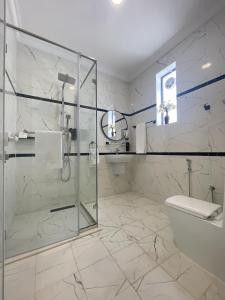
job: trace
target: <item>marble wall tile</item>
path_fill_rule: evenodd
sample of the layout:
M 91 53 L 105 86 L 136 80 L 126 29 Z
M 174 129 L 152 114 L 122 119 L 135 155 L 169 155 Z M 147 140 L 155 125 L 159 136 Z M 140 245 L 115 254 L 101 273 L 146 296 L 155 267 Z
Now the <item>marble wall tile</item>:
M 17 60 L 15 81 L 18 92 L 53 99 L 60 100 L 62 83 L 57 80 L 58 72 L 67 73 L 76 78 L 76 63 L 75 58 L 66 53 L 62 53 L 54 48 L 48 49 L 42 45 L 37 47 L 30 44 L 24 44 L 17 41 L 16 43 L 17 49 L 16 54 Z M 35 159 L 30 158 L 20 159 L 16 159 L 16 177 L 17 197 L 13 197 L 16 201 L 16 214 L 21 214 L 51 207 L 60 206 L 70 201 L 68 199 L 75 196 L 74 180 L 75 169 L 74 158 L 71 158 L 72 172 L 72 176 L 69 183 L 61 183 L 59 179 L 59 175 L 57 171 L 51 172 L 40 167 L 35 164 Z M 61 105 L 18 97 L 16 101 L 17 107 L 14 117 L 16 116 L 16 126 L 14 133 L 25 129 L 33 131 L 38 129 L 41 130 L 60 130 L 60 106 Z M 129 112 L 129 104 L 128 97 L 129 95 L 128 84 L 111 76 L 99 72 L 98 81 L 98 106 L 107 109 L 113 108 L 125 112 Z M 124 192 L 130 190 L 130 180 L 129 171 L 127 167 L 126 173 L 118 178 L 112 174 L 110 166 L 105 162 L 105 158 L 101 158 L 99 177 L 99 195 L 104 196 Z M 81 157 L 81 179 L 80 200 L 87 207 L 95 203 L 96 180 L 95 167 L 90 165 L 88 157 Z M 84 109 L 80 109 L 80 125 L 81 143 L 80 147 L 82 152 L 89 152 L 89 143 L 96 140 L 96 128 L 95 111 Z M 96 102 L 95 85 L 91 79 L 95 79 L 95 67 L 80 91 L 80 100 L 81 104 L 86 105 L 95 106 Z M 17 142 L 16 149 L 11 152 L 24 153 L 35 153 L 35 143 L 32 141 Z M 98 131 L 98 141 L 99 151 L 112 151 L 114 150 L 106 146 L 106 140 L 100 130 L 100 119 L 103 113 L 98 113 L 97 127 Z M 65 113 L 71 115 L 70 126 L 74 128 L 76 120 L 76 111 L 73 107 L 65 106 Z M 65 92 L 65 101 L 74 103 L 75 99 L 76 88 L 71 91 L 66 85 Z M 90 62 L 81 60 L 81 82 L 82 82 L 91 66 Z M 72 141 L 72 152 L 76 151 L 76 144 Z M 119 146 L 124 152 L 125 146 L 119 144 Z
M 100 159 L 100 163 L 98 167 L 98 171 L 99 191 L 99 196 L 101 197 L 108 196 L 121 193 L 130 191 L 131 183 L 131 174 L 130 170 L 131 168 L 131 164 L 126 164 L 125 174 L 124 174 L 117 176 L 114 175 L 109 163 L 106 161 L 106 157 L 101 155 Z
M 216 203 L 223 204 L 224 182 L 224 157 L 202 157 L 164 156 L 148 156 L 146 157 L 136 157 L 133 164 L 134 175 L 133 180 L 132 189 L 135 191 L 142 192 L 151 199 L 163 202 L 167 198 L 176 194 L 188 195 L 188 176 L 186 159 L 190 159 L 192 161 L 191 184 L 191 195 L 196 198 L 208 201 L 212 201 L 212 195 L 210 190 L 210 186 L 215 186 L 214 196 L 214 200 Z
M 225 25 L 224 18 L 225 10 L 223 10 L 193 33 L 165 56 L 160 59 L 134 80 L 129 86 L 131 103 L 133 111 L 156 103 L 155 77 L 157 72 L 175 61 L 177 66 L 177 89 L 179 93 L 223 74 L 225 65 L 224 54 L 225 37 L 224 39 Z M 225 138 L 224 134 L 225 112 L 225 107 L 223 103 L 225 96 L 224 82 L 223 80 L 178 98 L 177 108 L 178 112 L 178 122 L 167 126 L 147 125 L 147 143 L 149 152 L 223 152 Z M 136 157 L 133 164 L 133 174 L 132 187 L 134 191 L 142 192 L 151 199 L 163 201 L 169 196 L 176 194 L 187 194 L 188 189 L 187 180 L 186 157 L 163 156 L 151 157 Z M 192 196 L 207 201 L 211 201 L 210 186 L 215 186 L 214 197 L 215 202 L 223 204 L 224 170 L 223 158 L 191 157 L 193 169 L 191 177 L 192 189 Z M 136 115 L 132 119 L 133 124 L 144 122 L 156 119 L 156 110 L 155 108 Z M 135 150 L 135 130 L 131 130 L 132 150 Z M 209 69 L 204 70 L 200 67 L 209 61 L 212 65 Z M 203 106 L 207 102 L 211 107 L 210 111 L 205 111 Z

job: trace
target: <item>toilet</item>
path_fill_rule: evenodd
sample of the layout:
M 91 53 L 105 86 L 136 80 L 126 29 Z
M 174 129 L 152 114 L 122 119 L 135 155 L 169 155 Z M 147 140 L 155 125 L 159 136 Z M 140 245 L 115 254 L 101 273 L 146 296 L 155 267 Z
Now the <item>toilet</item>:
M 223 209 L 221 205 L 182 195 L 176 195 L 166 199 L 165 203 L 171 223 L 174 235 L 174 241 L 176 245 L 181 251 L 192 259 L 197 263 L 223 280 L 225 280 L 225 232 L 224 225 L 225 219 Z

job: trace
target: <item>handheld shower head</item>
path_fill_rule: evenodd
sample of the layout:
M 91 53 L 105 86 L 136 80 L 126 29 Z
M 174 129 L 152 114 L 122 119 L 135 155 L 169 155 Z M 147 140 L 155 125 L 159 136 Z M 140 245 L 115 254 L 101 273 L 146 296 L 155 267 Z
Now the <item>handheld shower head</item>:
M 76 79 L 72 77 L 67 74 L 59 73 L 58 74 L 58 80 L 63 82 L 64 84 L 67 83 L 71 85 L 75 85 L 76 80 L 74 80 Z

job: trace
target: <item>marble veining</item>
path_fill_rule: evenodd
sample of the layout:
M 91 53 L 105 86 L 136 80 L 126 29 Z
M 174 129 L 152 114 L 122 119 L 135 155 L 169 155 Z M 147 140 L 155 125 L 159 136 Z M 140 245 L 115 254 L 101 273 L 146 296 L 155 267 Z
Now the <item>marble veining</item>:
M 77 222 L 78 218 L 77 214 L 78 214 L 76 207 L 56 212 L 52 212 L 48 209 L 30 213 L 22 214 L 15 217 L 12 224 L 6 234 L 6 241 L 5 245 L 6 251 L 6 256 L 10 257 L 48 245 L 52 243 L 58 242 L 67 238 L 71 238 L 77 235 L 78 229 L 78 224 Z M 92 225 L 88 219 L 81 213 L 80 216 L 80 227 L 84 228 Z M 70 205 L 72 203 L 70 199 Z
M 153 300 L 157 299 L 170 300 L 225 300 L 225 283 L 201 268 L 177 249 L 175 244 L 164 206 L 145 197 L 141 194 L 130 192 L 99 199 L 100 218 L 99 223 L 100 231 L 61 246 L 11 264 L 6 266 L 6 300 L 113 300 Z M 116 218 L 120 209 L 120 221 Z M 158 219 L 154 217 L 158 214 Z
M 224 36 L 225 30 L 225 11 L 224 9 L 190 35 L 166 55 L 161 58 L 133 81 L 129 87 L 132 106 L 133 111 L 156 103 L 156 90 L 155 77 L 157 73 L 176 60 L 177 78 L 177 91 L 180 93 L 224 74 L 225 64 L 225 40 Z M 225 148 L 225 133 L 224 129 L 225 119 L 225 107 L 223 103 L 225 98 L 224 79 L 195 91 L 177 98 L 178 122 L 164 126 L 147 125 L 147 146 L 149 152 L 223 152 Z M 216 203 L 223 204 L 224 178 L 224 158 L 163 156 L 149 157 L 135 157 L 132 168 L 133 177 L 131 186 L 134 191 L 141 192 L 151 199 L 162 201 L 167 197 L 176 194 L 188 194 L 187 177 L 187 168 L 185 159 L 191 159 L 193 170 L 191 177 L 192 191 L 192 196 L 207 201 L 212 201 L 209 186 L 215 186 L 214 199 Z M 135 115 L 131 119 L 132 125 L 156 119 L 156 108 Z M 135 129 L 131 130 L 132 150 L 135 150 Z M 206 70 L 202 70 L 202 65 L 211 62 L 211 67 Z M 209 111 L 205 111 L 203 106 L 207 103 L 212 107 Z

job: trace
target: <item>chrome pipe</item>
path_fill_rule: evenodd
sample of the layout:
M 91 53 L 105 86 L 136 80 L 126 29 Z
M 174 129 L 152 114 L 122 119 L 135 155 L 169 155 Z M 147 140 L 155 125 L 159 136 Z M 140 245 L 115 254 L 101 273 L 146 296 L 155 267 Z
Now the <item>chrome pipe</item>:
M 188 196 L 191 197 L 191 179 L 192 165 L 192 161 L 190 159 L 186 159 L 188 170 Z
M 81 140 L 80 133 L 80 83 L 80 73 L 81 65 L 80 67 L 81 59 L 81 55 L 78 54 L 77 59 L 77 80 L 78 84 L 77 85 L 77 89 L 75 97 L 75 102 L 77 105 L 74 109 L 74 117 L 75 115 L 74 122 L 74 128 L 77 128 L 77 145 L 76 143 L 77 149 L 77 154 L 76 161 L 77 163 L 75 173 L 75 179 L 76 193 L 76 197 L 75 201 L 77 209 L 77 220 L 78 236 L 80 233 L 80 209 L 81 205 L 80 200 L 80 138 Z
M 209 188 L 209 189 L 211 193 L 211 202 L 214 203 L 215 203 L 214 195 L 215 187 L 211 185 Z

